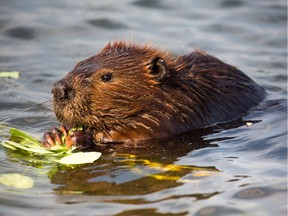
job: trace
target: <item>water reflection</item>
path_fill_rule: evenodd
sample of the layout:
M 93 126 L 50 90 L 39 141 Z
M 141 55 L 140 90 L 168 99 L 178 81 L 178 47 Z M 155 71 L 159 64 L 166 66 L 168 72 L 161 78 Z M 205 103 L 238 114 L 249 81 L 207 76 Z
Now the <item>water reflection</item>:
M 67 192 L 71 194 L 71 191 L 80 192 L 84 194 L 105 195 L 143 195 L 163 190 L 169 188 L 176 187 L 185 183 L 198 184 L 199 178 L 213 175 L 213 172 L 219 172 L 215 167 L 207 167 L 187 166 L 175 165 L 168 163 L 160 163 L 134 156 L 117 155 L 116 157 L 106 157 L 98 162 L 96 166 L 87 166 L 71 169 L 61 169 L 51 175 L 51 182 L 54 184 L 58 184 L 63 185 L 54 189 L 55 191 L 62 194 Z M 190 178 L 181 179 L 188 174 L 192 174 Z M 198 195 L 190 195 L 196 197 Z
M 6 32 L 9 37 L 25 40 L 30 40 L 34 39 L 35 35 L 35 33 L 33 29 L 29 27 L 17 27 L 10 29 L 6 31 Z
M 85 165 L 78 167 L 68 168 L 59 167 L 58 170 L 54 170 L 49 174 L 52 183 L 58 186 L 53 190 L 59 194 L 74 193 L 101 195 L 142 195 L 164 190 L 170 188 L 178 187 L 184 184 L 195 184 L 195 186 L 200 182 L 202 178 L 215 176 L 221 171 L 214 166 L 177 165 L 178 158 L 186 155 L 192 151 L 202 148 L 214 148 L 219 146 L 216 144 L 211 144 L 216 141 L 232 139 L 229 137 L 205 140 L 205 135 L 218 132 L 224 129 L 238 127 L 246 123 L 240 119 L 236 121 L 201 130 L 192 131 L 167 139 L 155 140 L 145 143 L 133 149 L 120 146 L 113 150 L 117 151 L 113 153 L 107 153 L 99 160 L 92 165 Z M 187 195 L 196 199 L 203 199 L 208 198 L 219 193 L 218 191 L 206 194 L 191 194 Z

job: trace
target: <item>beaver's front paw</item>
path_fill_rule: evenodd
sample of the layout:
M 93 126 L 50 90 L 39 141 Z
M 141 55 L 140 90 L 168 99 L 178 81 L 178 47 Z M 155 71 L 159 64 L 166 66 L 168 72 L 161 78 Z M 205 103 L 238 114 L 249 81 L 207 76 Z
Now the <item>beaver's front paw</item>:
M 51 131 L 49 132 L 44 133 L 43 139 L 41 144 L 47 148 L 50 148 L 55 145 L 61 145 L 65 146 L 68 150 L 71 146 L 75 146 L 77 149 L 81 150 L 85 149 L 90 148 L 93 146 L 93 140 L 91 134 L 85 132 L 85 131 L 77 129 L 69 129 L 65 126 L 61 126 L 59 129 L 55 127 L 51 128 Z

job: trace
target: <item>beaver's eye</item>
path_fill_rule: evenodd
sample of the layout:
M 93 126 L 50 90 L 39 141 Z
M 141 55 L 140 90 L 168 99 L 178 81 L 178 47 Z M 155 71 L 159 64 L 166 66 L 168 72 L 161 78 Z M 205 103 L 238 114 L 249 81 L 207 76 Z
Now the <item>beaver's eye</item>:
M 108 72 L 109 73 L 106 73 L 101 76 L 101 80 L 104 82 L 109 82 L 112 78 L 112 73 Z

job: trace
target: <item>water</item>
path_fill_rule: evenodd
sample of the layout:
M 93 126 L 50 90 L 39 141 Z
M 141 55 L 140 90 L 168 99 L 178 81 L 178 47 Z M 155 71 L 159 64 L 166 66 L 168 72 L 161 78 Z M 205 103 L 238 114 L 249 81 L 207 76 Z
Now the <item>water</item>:
M 0 5 L 0 71 L 20 71 L 21 75 L 19 79 L 0 79 L 0 141 L 9 138 L 9 127 L 16 127 L 40 136 L 52 126 L 58 125 L 51 109 L 51 97 L 50 90 L 53 83 L 65 75 L 80 60 L 97 53 L 108 42 L 117 39 L 125 39 L 142 43 L 151 43 L 177 54 L 183 54 L 195 49 L 203 49 L 228 63 L 238 67 L 266 89 L 268 97 L 257 107 L 252 109 L 242 120 L 205 131 L 191 133 L 157 144 L 158 148 L 141 151 L 132 150 L 123 154 L 105 155 L 95 163 L 74 168 L 65 168 L 52 165 L 39 165 L 23 160 L 0 147 L 0 174 L 9 173 L 18 173 L 31 177 L 34 181 L 34 187 L 30 189 L 18 189 L 0 185 L 0 215 L 119 215 L 287 215 L 287 3 L 283 0 L 216 0 L 212 1 L 132 0 L 119 1 L 107 0 L 102 2 L 89 0 L 78 1 L 58 0 L 45 1 L 31 0 L 22 1 L 12 0 L 1 0 Z M 244 123 L 255 122 L 250 128 Z

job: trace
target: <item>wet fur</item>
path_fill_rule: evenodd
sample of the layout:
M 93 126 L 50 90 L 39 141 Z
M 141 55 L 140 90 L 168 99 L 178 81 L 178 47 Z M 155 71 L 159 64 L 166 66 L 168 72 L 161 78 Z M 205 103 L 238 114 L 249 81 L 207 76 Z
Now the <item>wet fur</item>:
M 117 142 L 131 143 L 154 138 L 166 137 L 194 129 L 201 128 L 218 123 L 234 120 L 244 114 L 264 97 L 265 93 L 263 89 L 238 69 L 225 63 L 203 51 L 196 51 L 176 58 L 167 52 L 164 52 L 150 46 L 142 46 L 124 42 L 110 43 L 98 54 L 80 62 L 75 67 L 66 77 L 54 85 L 62 84 L 72 89 L 68 94 L 73 94 L 69 100 L 64 100 L 54 95 L 54 110 L 60 122 L 70 126 L 84 126 L 85 130 L 92 134 L 96 142 L 103 143 Z M 112 73 L 112 80 L 106 83 L 101 80 L 102 74 Z

